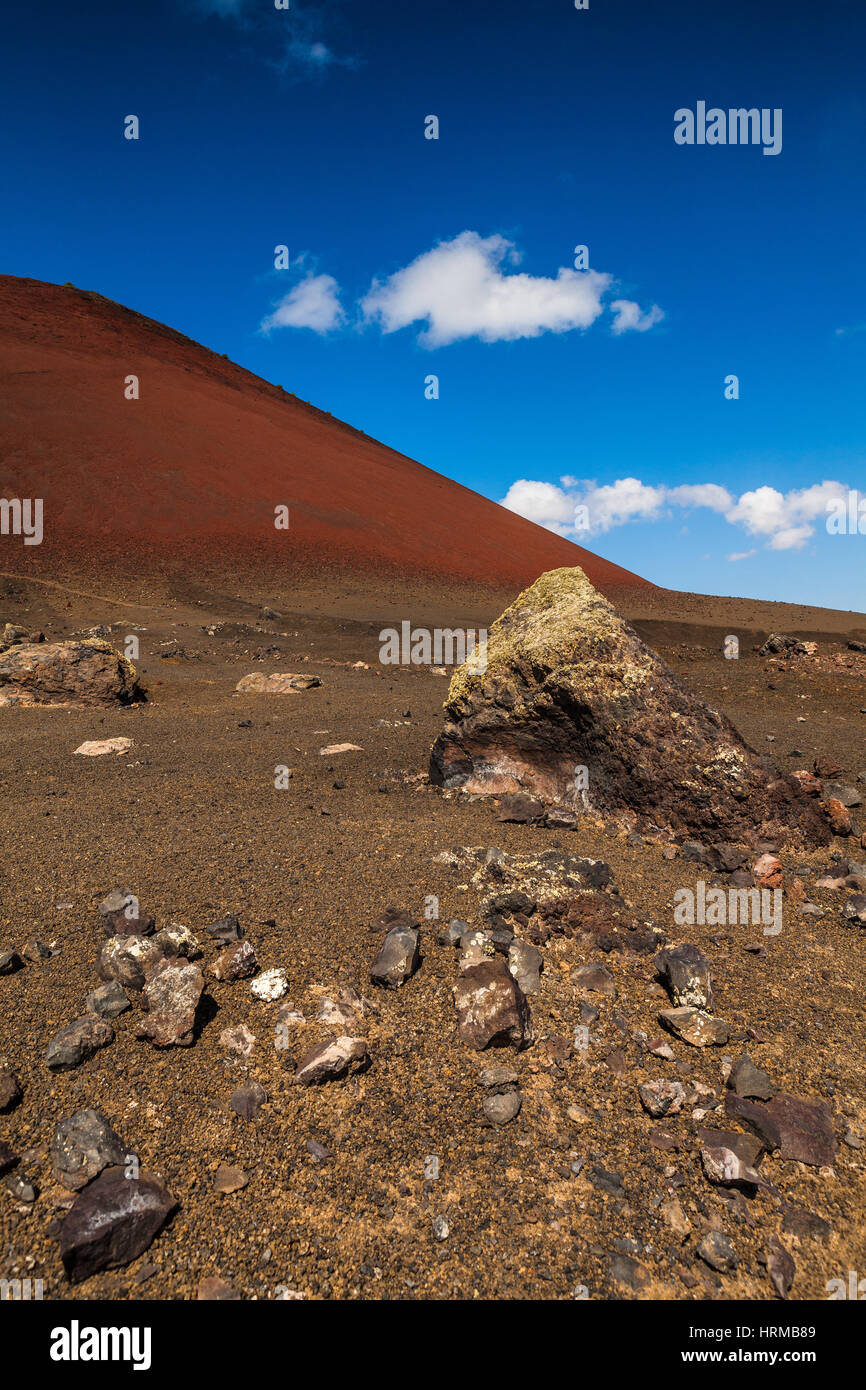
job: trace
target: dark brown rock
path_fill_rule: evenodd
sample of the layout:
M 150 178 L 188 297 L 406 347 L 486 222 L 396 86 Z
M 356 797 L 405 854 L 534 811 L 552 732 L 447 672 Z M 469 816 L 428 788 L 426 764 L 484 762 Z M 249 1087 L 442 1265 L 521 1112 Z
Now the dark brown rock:
M 728 1092 L 725 1098 L 725 1111 L 728 1118 L 736 1120 L 757 1137 L 768 1150 L 778 1149 L 782 1143 L 779 1127 L 766 1106 L 737 1095 L 733 1092 Z
M 21 1084 L 16 1074 L 7 1068 L 0 1068 L 0 1112 L 10 1111 L 20 1100 L 23 1094 Z
M 773 1287 L 780 1298 L 786 1299 L 791 1289 L 796 1271 L 795 1263 L 792 1256 L 782 1244 L 777 1235 L 772 1235 L 769 1242 L 766 1259 L 767 1272 Z
M 511 1044 L 520 1049 L 530 1037 L 530 1012 L 525 996 L 503 961 L 494 959 L 466 968 L 453 990 L 457 1012 L 458 1029 L 462 1040 L 480 1051 L 490 1045 Z
M 776 770 L 744 741 L 728 719 L 691 693 L 592 586 L 579 568 L 549 571 L 518 598 L 490 630 L 485 670 L 469 661 L 453 677 L 445 707 L 446 723 L 431 753 L 430 776 L 435 784 L 493 796 L 526 791 L 544 801 L 601 817 L 616 816 L 706 840 L 754 843 L 755 835 L 812 845 L 828 843 L 827 824 L 796 782 Z
M 833 1128 L 832 1114 L 826 1102 L 805 1100 L 786 1093 L 779 1093 L 765 1107 L 778 1126 L 780 1134 L 780 1157 L 815 1166 L 831 1165 L 836 1158 L 837 1146 Z
M 145 1174 L 127 1179 L 122 1168 L 114 1167 L 105 1170 L 84 1188 L 77 1198 L 63 1223 L 60 1236 L 60 1254 L 67 1276 L 72 1283 L 79 1283 L 100 1271 L 125 1265 L 145 1252 L 179 1205 L 155 1179 Z

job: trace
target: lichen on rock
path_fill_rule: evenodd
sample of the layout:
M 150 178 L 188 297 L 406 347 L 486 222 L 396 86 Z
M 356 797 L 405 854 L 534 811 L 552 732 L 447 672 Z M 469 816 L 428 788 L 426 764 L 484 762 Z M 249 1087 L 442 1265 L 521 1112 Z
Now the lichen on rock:
M 826 843 L 829 835 L 824 820 L 795 782 L 750 748 L 728 719 L 688 690 L 576 567 L 547 572 L 518 597 L 490 629 L 484 671 L 467 663 L 454 674 L 445 705 L 446 723 L 432 751 L 430 774 L 435 784 L 493 796 L 525 790 L 547 802 L 599 817 L 613 817 L 640 828 L 661 827 L 678 834 L 746 841 L 774 837 L 798 843 Z

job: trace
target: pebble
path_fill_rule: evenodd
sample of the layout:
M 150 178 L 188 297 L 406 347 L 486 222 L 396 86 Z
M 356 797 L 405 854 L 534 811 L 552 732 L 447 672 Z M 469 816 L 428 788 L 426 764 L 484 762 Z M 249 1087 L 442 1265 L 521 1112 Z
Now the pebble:
M 486 1096 L 483 1101 L 483 1111 L 488 1120 L 494 1125 L 502 1126 L 513 1120 L 521 1109 L 522 1099 L 519 1091 L 514 1090 L 502 1093 L 496 1093 Z
M 723 1232 L 713 1230 L 707 1233 L 697 1246 L 697 1252 L 701 1259 L 714 1270 L 724 1273 L 733 1271 L 738 1266 L 738 1259 L 731 1241 Z
M 246 1121 L 251 1121 L 256 1118 L 262 1106 L 267 1100 L 267 1094 L 264 1088 L 258 1081 L 251 1079 L 240 1086 L 232 1093 L 229 1103 L 232 1110 Z
M 697 1008 L 685 1007 L 659 1011 L 658 1020 L 676 1035 L 693 1046 L 700 1047 L 725 1045 L 730 1035 L 730 1030 L 726 1024 Z
M 288 989 L 288 980 L 286 970 L 282 967 L 272 967 L 262 972 L 251 984 L 251 991 L 255 997 L 265 1002 L 273 1002 L 284 996 Z
M 685 1099 L 685 1089 L 680 1082 L 659 1079 L 638 1085 L 638 1093 L 643 1107 L 652 1117 L 657 1118 L 670 1114 L 676 1114 L 682 1109 Z

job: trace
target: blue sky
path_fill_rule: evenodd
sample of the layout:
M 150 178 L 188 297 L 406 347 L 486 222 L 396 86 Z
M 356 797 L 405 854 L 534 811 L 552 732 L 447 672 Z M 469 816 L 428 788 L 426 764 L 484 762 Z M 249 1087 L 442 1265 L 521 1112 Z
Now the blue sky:
M 571 0 L 442 0 L 430 8 L 393 0 L 342 0 L 277 10 L 272 0 L 157 0 L 139 5 L 7 2 L 0 25 L 0 132 L 5 211 L 0 228 L 0 270 L 95 289 L 176 328 L 437 470 L 562 531 L 610 558 L 670 587 L 866 609 L 865 536 L 827 534 L 826 503 L 844 489 L 866 489 L 866 266 L 863 262 L 866 10 L 858 0 L 698 4 L 595 0 L 579 12 Z M 762 144 L 676 144 L 675 112 L 706 107 L 782 110 L 782 150 L 764 155 Z M 126 115 L 140 117 L 140 139 L 124 139 Z M 289 269 L 275 270 L 275 246 L 289 246 Z M 589 247 L 589 271 L 573 268 L 578 245 Z M 439 117 L 439 139 L 424 139 L 427 116 Z M 438 376 L 439 399 L 425 399 L 425 378 Z M 728 376 L 739 377 L 739 399 L 724 398 Z

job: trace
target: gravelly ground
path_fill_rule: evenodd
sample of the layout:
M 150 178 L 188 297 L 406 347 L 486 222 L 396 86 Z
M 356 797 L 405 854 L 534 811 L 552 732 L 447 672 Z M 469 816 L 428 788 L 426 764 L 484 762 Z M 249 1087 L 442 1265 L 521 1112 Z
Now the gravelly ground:
M 194 1298 L 200 1280 L 217 1274 L 243 1298 L 273 1299 L 285 1288 L 313 1298 L 569 1298 L 582 1287 L 590 1298 L 772 1298 L 761 1256 L 788 1203 L 823 1215 L 833 1228 L 828 1240 L 782 1235 L 797 1264 L 792 1298 L 825 1298 L 827 1280 L 866 1268 L 864 1151 L 842 1142 L 832 1171 L 764 1159 L 775 1192 L 727 1201 L 703 1178 L 689 1114 L 652 1122 L 637 1101 L 638 1082 L 682 1073 L 637 1048 L 630 1030 L 660 1033 L 654 1017 L 663 1005 L 648 957 L 608 955 L 618 996 L 602 1000 L 588 1049 L 561 1058 L 545 1039 L 574 1036 L 579 1000 L 568 973 L 595 953 L 564 937 L 547 944 L 541 993 L 532 1000 L 536 1045 L 508 1058 L 470 1052 L 457 1039 L 451 990 L 459 959 L 435 934 L 454 915 L 474 923 L 484 890 L 433 857 L 452 846 L 496 846 L 509 853 L 559 847 L 605 859 L 637 916 L 701 947 L 715 964 L 715 1010 L 736 1032 L 725 1049 L 671 1045 L 687 1076 L 722 1091 L 720 1054 L 736 1057 L 745 1046 L 781 1089 L 832 1102 L 837 1135 L 866 1133 L 863 933 L 842 923 L 838 896 L 816 893 L 824 919 L 787 915 L 781 937 L 764 939 L 765 960 L 742 950 L 758 934 L 747 928 L 673 927 L 671 895 L 706 872 L 591 827 L 572 834 L 498 823 L 494 804 L 446 798 L 420 781 L 438 727 L 446 683 L 441 676 L 374 665 L 379 617 L 362 621 L 358 597 L 255 629 L 255 611 L 189 597 L 129 610 L 11 585 L 0 618 L 44 627 L 47 635 L 100 621 L 143 624 L 141 669 L 152 701 L 128 712 L 3 710 L 0 735 L 4 851 L 0 868 L 0 950 L 42 934 L 60 953 L 0 981 L 0 1061 L 18 1072 L 26 1097 L 0 1124 L 40 1194 L 30 1207 L 0 1189 L 0 1277 L 43 1277 L 46 1298 Z M 309 1019 L 321 998 L 351 984 L 377 1006 L 364 1025 L 373 1065 L 353 1080 L 308 1090 L 291 1085 L 292 1061 L 329 1033 L 313 1022 L 293 1032 L 288 1052 L 274 1048 L 277 1005 L 254 1001 L 247 983 L 209 983 L 195 1046 L 159 1052 L 134 1038 L 135 1010 L 116 1020 L 117 1041 L 73 1073 L 51 1076 L 43 1061 L 48 1038 L 83 1009 L 103 935 L 96 903 L 117 883 L 132 888 L 160 925 L 179 920 L 200 936 L 207 966 L 217 953 L 202 929 L 225 912 L 239 915 L 263 965 L 287 968 L 290 999 Z M 56 1252 L 65 1195 L 53 1182 L 45 1153 L 56 1120 L 88 1104 L 100 1109 L 181 1204 L 176 1219 L 139 1261 L 69 1290 Z M 741 662 L 723 662 L 717 651 L 662 646 L 662 653 L 700 693 L 721 706 L 754 745 L 793 769 L 833 754 L 850 782 L 866 765 L 863 671 L 802 668 L 770 677 L 745 644 Z M 439 899 L 440 922 L 424 921 L 424 964 L 402 991 L 373 990 L 368 967 L 382 937 L 369 927 L 390 902 L 422 915 L 430 894 Z M 520 1072 L 521 1113 L 504 1129 L 484 1126 L 478 1075 L 493 1060 L 506 1060 Z M 236 680 L 250 670 L 310 670 L 324 685 L 293 697 L 234 695 Z M 694 1248 L 711 1226 L 728 1233 L 740 1259 L 734 1274 L 711 1273 Z M 262 1082 L 270 1098 L 256 1122 L 246 1124 L 228 1109 L 228 1096 L 246 1073 Z M 219 1031 L 244 1021 L 258 1037 L 250 1061 L 228 1060 Z M 117 735 L 135 739 L 126 757 L 74 758 L 80 741 Z M 241 1166 L 249 1185 L 228 1197 L 213 1192 L 213 1172 L 222 1162 Z M 674 1193 L 690 1225 L 685 1236 L 671 1231 L 657 1204 Z M 602 1193 L 586 1176 L 594 1164 L 622 1175 L 623 1196 Z M 824 870 L 828 851 L 784 856 L 786 869 Z M 648 1134 L 661 1125 L 681 1144 L 675 1152 L 652 1148 Z M 192 658 L 161 660 L 158 644 L 176 637 Z M 346 740 L 364 750 L 322 758 L 319 747 Z M 276 766 L 293 770 L 288 791 L 274 789 Z M 334 1154 L 320 1163 L 305 1148 L 315 1138 Z M 449 1238 L 433 1237 L 435 1217 L 447 1218 Z M 565 1112 L 576 1104 L 590 1119 L 575 1124 Z M 228 620 L 212 637 L 201 627 Z

